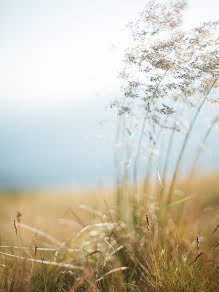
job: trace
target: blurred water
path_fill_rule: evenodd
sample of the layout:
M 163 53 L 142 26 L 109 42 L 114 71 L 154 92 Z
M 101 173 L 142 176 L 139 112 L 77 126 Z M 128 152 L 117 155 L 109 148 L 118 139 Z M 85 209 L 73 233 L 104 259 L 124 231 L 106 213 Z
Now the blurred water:
M 10 189 L 24 189 L 78 186 L 95 186 L 101 183 L 111 183 L 114 181 L 113 158 L 113 153 L 111 145 L 107 141 L 113 141 L 115 131 L 111 124 L 106 123 L 101 131 L 99 128 L 99 122 L 103 120 L 110 120 L 112 113 L 105 112 L 105 103 L 103 102 L 84 103 L 77 106 L 56 108 L 35 111 L 7 108 L 1 109 L 0 138 L 0 187 Z M 206 169 L 210 170 L 219 169 L 219 144 L 218 133 L 215 133 L 210 136 L 207 144 L 211 153 L 204 153 L 201 160 Z M 195 130 L 188 150 L 186 153 L 186 158 L 188 162 L 192 160 L 194 156 L 195 144 L 201 134 L 200 124 Z M 173 166 L 176 160 L 181 137 L 179 134 L 169 163 Z M 166 150 L 160 148 L 161 152 Z
M 57 109 L 38 112 L 8 111 L 1 115 L 0 132 L 0 186 L 8 188 L 24 188 L 47 187 L 78 185 L 83 185 L 88 186 L 103 182 L 112 181 L 112 152 L 107 144 L 100 141 L 97 136 L 102 132 L 99 129 L 99 123 L 102 119 L 107 117 L 103 104 L 93 104 L 83 105 L 74 107 Z

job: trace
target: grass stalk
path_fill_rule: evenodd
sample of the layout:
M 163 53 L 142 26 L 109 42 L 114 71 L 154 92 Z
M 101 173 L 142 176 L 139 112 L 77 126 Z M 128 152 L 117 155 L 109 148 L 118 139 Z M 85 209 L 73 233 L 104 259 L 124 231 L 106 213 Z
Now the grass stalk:
M 169 205 L 172 199 L 173 191 L 179 170 L 182 160 L 184 152 L 186 148 L 187 143 L 192 131 L 196 121 L 198 117 L 200 112 L 206 101 L 208 96 L 209 95 L 217 80 L 215 80 L 205 97 L 203 99 L 196 111 L 196 112 L 190 124 L 189 128 L 187 132 L 181 148 L 176 165 L 174 173 L 172 178 L 168 196 L 167 203 Z

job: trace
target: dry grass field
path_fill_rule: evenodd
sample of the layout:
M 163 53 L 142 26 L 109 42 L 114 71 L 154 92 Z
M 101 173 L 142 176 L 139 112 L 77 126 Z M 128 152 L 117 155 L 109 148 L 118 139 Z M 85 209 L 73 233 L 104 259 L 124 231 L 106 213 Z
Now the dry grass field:
M 1 155 L 0 184 L 10 189 L 31 184 L 39 187 L 43 185 L 59 186 L 61 182 L 69 185 L 72 180 L 80 184 L 105 182 L 115 178 L 115 185 L 93 189 L 32 191 L 8 193 L 0 189 L 0 292 L 219 292 L 219 173 L 207 173 L 208 169 L 218 169 L 219 75 L 219 41 L 218 28 L 219 22 L 207 8 L 217 11 L 216 1 L 148 0 L 141 11 L 122 28 L 123 19 L 138 6 L 137 1 L 94 1 L 32 1 L 33 3 L 0 4 L 2 9 L 3 63 L 3 86 L 0 91 L 3 98 L 1 114 L 3 119 L 0 125 Z M 199 10 L 203 12 L 199 24 L 197 16 Z M 129 30 L 129 34 L 122 36 L 125 27 Z M 193 8 L 189 11 L 190 2 L 194 2 Z M 113 76 L 118 75 L 120 86 Z M 97 102 L 97 114 L 93 109 Z
M 117 195 L 115 191 L 104 189 L 86 191 L 60 191 L 40 193 L 1 194 L 0 199 L 1 208 L 0 219 L 0 291 L 134 291 L 217 291 L 218 269 L 218 243 L 219 173 L 198 179 L 194 179 L 187 195 L 183 191 L 186 185 L 186 181 L 177 186 L 172 203 L 168 206 L 162 205 L 159 194 L 160 190 L 159 185 L 139 191 L 133 204 L 132 197 L 133 191 L 130 186 L 124 186 L 121 196 L 123 202 L 122 207 L 117 205 Z

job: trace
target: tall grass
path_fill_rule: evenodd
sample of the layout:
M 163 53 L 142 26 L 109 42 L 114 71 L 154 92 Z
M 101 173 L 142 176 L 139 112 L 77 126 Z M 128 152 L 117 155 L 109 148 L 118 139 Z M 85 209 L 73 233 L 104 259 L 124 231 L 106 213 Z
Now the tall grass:
M 22 223 L 25 219 L 25 212 L 21 217 L 19 222 L 15 221 L 17 232 L 11 219 L 11 238 L 4 238 L 4 233 L 0 233 L 5 245 L 0 247 L 0 279 L 0 286 L 2 291 L 157 291 L 217 291 L 217 281 L 218 265 L 217 261 L 218 237 L 218 196 L 219 192 L 218 175 L 199 180 L 193 179 L 190 189 L 190 196 L 183 194 L 183 184 L 185 187 L 188 181 L 181 181 L 177 187 L 182 192 L 178 191 L 177 198 L 171 204 L 163 206 L 163 213 L 161 218 L 159 214 L 159 197 L 151 193 L 149 186 L 146 193 L 135 194 L 137 205 L 135 209 L 135 225 L 132 224 L 133 205 L 119 206 L 123 213 L 117 213 L 116 193 L 110 195 L 105 204 L 103 194 L 97 194 L 99 198 L 99 204 L 93 204 L 96 208 L 91 207 L 92 203 L 87 207 L 83 205 L 76 208 L 76 215 L 81 217 L 83 223 L 75 223 L 76 217 L 72 215 L 55 221 L 56 214 L 52 205 L 50 210 L 54 212 L 53 221 L 48 222 L 47 231 L 34 227 L 37 215 L 32 214 L 30 225 Z M 4 203 L 4 208 L 16 210 L 18 204 L 13 205 L 9 200 Z M 184 204 L 184 210 L 181 214 L 181 222 L 177 222 L 178 212 Z M 52 236 L 49 232 L 51 224 L 55 226 Z M 32 202 L 30 198 L 26 209 L 31 208 Z M 67 226 L 67 231 L 64 236 L 63 226 Z M 132 197 L 132 190 L 130 186 L 128 194 Z M 44 198 L 40 198 L 38 203 L 42 205 Z M 7 246 L 6 242 L 15 243 Z M 20 199 L 22 207 L 24 199 Z M 97 200 L 94 196 L 90 200 Z M 45 213 L 40 216 L 49 216 Z M 159 183 L 155 186 L 159 189 Z
M 161 9 L 153 0 L 140 18 L 148 21 L 147 26 L 153 25 L 146 43 L 147 32 L 139 30 L 139 22 L 130 24 L 134 30 L 134 38 L 139 44 L 126 53 L 126 61 L 129 67 L 138 67 L 140 73 L 149 71 L 141 69 L 146 59 L 153 67 L 152 84 L 142 83 L 135 79 L 138 74 L 134 71 L 124 76 L 134 75 L 134 80 L 125 80 L 126 84 L 123 88 L 124 96 L 122 103 L 116 102 L 117 122 L 116 144 L 123 143 L 125 152 L 115 152 L 116 188 L 112 191 L 106 190 L 96 194 L 91 193 L 84 205 L 79 204 L 79 196 L 74 197 L 69 204 L 70 211 L 57 220 L 56 216 L 63 207 L 64 199 L 49 197 L 40 201 L 40 208 L 34 211 L 36 202 L 29 201 L 25 212 L 17 209 L 18 205 L 13 206 L 12 198 L 1 199 L 7 213 L 1 215 L 3 223 L 9 211 L 14 210 L 13 216 L 7 219 L 10 224 L 10 231 L 2 224 L 0 255 L 0 291 L 49 291 L 151 291 L 218 291 L 218 206 L 219 190 L 218 175 L 198 180 L 195 174 L 202 148 L 218 121 L 218 114 L 212 117 L 212 121 L 206 129 L 201 141 L 197 141 L 197 151 L 193 158 L 193 165 L 187 167 L 187 175 L 183 178 L 181 174 L 181 168 L 185 152 L 195 127 L 200 122 L 198 118 L 206 103 L 215 101 L 208 96 L 217 85 L 217 69 L 215 65 L 218 59 L 212 47 L 211 39 L 216 24 L 212 22 L 205 24 L 184 35 L 176 30 L 180 27 L 185 1 L 179 1 Z M 200 50 L 201 57 L 206 61 L 201 65 L 188 62 L 186 54 L 187 50 L 196 55 L 195 44 Z M 182 142 L 179 147 L 174 170 L 169 171 L 175 143 L 179 136 Z M 182 111 L 191 113 L 192 108 L 193 117 L 188 119 L 189 124 L 185 131 L 180 124 Z M 163 29 L 169 29 L 173 34 L 165 44 L 157 37 Z M 138 174 L 142 172 L 143 157 L 148 146 L 152 148 L 144 161 L 146 170 L 145 179 L 140 179 Z M 153 153 L 160 147 L 162 154 L 155 160 Z M 48 219 L 42 225 L 37 222 L 44 217 Z M 207 47 L 211 49 L 211 55 L 202 49 Z M 29 220 L 25 220 L 25 213 L 30 211 Z M 168 59 L 170 54 L 174 55 L 174 62 Z M 48 209 L 53 210 L 53 216 L 49 217 Z M 168 138 L 163 137 L 164 130 Z M 72 204 L 77 205 L 72 211 Z M 21 206 L 26 203 L 23 199 Z M 175 80 L 170 82 L 169 77 Z

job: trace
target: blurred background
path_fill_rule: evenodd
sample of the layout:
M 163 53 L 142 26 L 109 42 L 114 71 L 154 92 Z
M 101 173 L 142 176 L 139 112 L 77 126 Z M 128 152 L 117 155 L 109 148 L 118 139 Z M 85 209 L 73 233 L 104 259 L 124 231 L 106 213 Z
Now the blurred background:
M 129 35 L 125 25 L 144 7 L 145 0 L 137 0 L 133 1 L 117 0 L 106 1 L 100 0 L 66 0 L 62 1 L 54 0 L 19 0 L 0 1 L 0 4 L 0 113 L 0 188 L 9 190 L 36 189 L 78 186 L 82 187 L 95 186 L 101 184 L 112 184 L 114 180 L 113 153 L 113 144 L 115 133 L 115 126 L 113 122 L 113 113 L 106 110 L 107 103 L 120 95 L 120 82 L 118 78 L 118 74 L 122 67 L 123 51 L 129 44 Z M 185 15 L 185 22 L 187 26 L 202 21 L 217 18 L 219 2 L 215 0 L 191 0 L 189 9 Z M 208 142 L 208 150 L 203 153 L 202 164 L 209 170 L 219 170 L 219 142 L 218 133 L 210 135 Z M 189 161 L 192 157 L 193 153 L 190 148 L 186 156 Z M 211 107 L 204 117 L 211 115 Z M 193 139 L 199 135 L 199 128 L 196 134 Z

